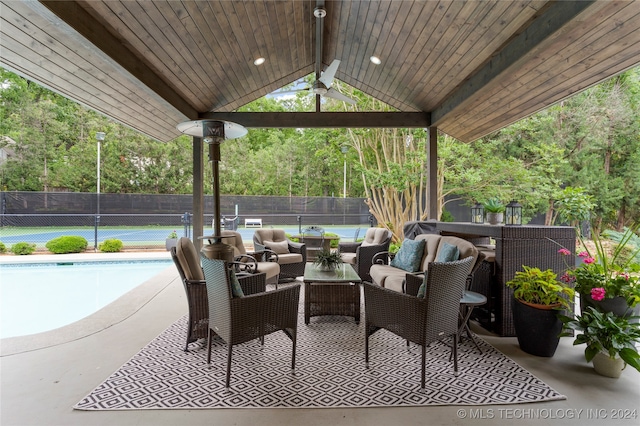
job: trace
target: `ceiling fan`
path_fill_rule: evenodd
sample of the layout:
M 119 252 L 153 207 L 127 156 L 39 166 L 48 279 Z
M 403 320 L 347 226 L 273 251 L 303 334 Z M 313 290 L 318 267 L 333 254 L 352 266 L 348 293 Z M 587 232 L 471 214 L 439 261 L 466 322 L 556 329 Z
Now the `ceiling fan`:
M 319 0 L 313 14 L 316 18 L 316 63 L 315 67 L 316 79 L 310 87 L 288 91 L 278 92 L 279 95 L 302 92 L 307 92 L 326 97 L 335 99 L 352 104 L 356 104 L 355 100 L 350 98 L 331 87 L 337 70 L 341 60 L 334 59 L 324 72 L 321 72 L 322 62 L 323 28 L 323 19 L 326 15 L 326 11 L 324 8 L 324 0 Z

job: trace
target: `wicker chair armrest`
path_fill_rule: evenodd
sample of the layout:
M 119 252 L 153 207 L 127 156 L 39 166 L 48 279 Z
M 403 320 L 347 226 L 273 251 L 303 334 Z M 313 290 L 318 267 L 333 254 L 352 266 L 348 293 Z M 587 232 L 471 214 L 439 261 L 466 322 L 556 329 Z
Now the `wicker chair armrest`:
M 406 294 L 413 296 L 417 296 L 419 288 L 422 284 L 424 280 L 425 275 L 424 271 L 419 273 L 407 273 L 406 275 L 404 289 L 403 289 Z
M 251 295 L 266 292 L 266 273 L 261 273 L 257 274 L 253 274 L 241 276 L 237 277 L 244 294 L 247 295 Z
M 338 251 L 341 253 L 356 253 L 357 249 L 361 246 L 362 242 L 339 242 L 338 247 Z
M 262 261 L 271 262 L 276 262 L 276 264 L 279 260 L 279 257 L 277 253 L 269 248 L 266 247 L 260 251 L 262 257 Z
M 239 255 L 234 257 L 234 261 L 230 263 L 230 265 L 236 274 L 253 274 L 257 273 L 257 263 L 254 257 L 244 255 Z
M 288 242 L 289 250 L 291 253 L 295 253 L 302 254 L 306 249 L 306 247 L 304 243 L 297 243 L 290 241 Z
M 375 254 L 372 259 L 372 264 L 380 264 L 384 265 L 388 264 L 388 259 L 391 253 L 388 251 L 382 251 Z

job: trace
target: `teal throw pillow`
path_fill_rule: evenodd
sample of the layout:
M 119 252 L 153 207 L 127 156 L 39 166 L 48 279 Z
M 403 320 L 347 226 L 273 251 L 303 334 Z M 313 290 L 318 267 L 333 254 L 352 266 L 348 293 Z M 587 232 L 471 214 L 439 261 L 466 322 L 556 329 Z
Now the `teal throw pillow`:
M 448 262 L 455 261 L 459 259 L 459 249 L 457 246 L 450 244 L 444 241 L 436 259 L 436 262 Z
M 235 297 L 244 297 L 244 294 L 242 288 L 236 275 L 234 271 L 230 269 L 229 274 L 229 276 L 232 288 L 232 296 Z
M 391 266 L 402 269 L 408 272 L 416 272 L 420 270 L 421 263 L 424 251 L 425 244 L 425 240 L 416 241 L 416 240 L 405 239 L 402 243 L 400 248 L 393 260 L 391 262 Z
M 420 287 L 419 288 L 417 295 L 418 298 L 424 298 L 426 294 L 426 289 L 427 277 L 428 271 L 425 271 L 425 273 L 423 281 Z

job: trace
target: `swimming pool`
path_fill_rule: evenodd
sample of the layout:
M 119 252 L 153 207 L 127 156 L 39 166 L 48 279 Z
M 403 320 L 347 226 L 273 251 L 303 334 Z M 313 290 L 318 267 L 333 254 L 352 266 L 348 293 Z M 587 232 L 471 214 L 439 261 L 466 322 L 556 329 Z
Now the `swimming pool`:
M 173 264 L 172 260 L 148 260 L 142 261 L 120 262 L 45 263 L 22 265 L 0 265 L 0 338 L 28 335 L 54 329 L 79 320 L 97 311 Z

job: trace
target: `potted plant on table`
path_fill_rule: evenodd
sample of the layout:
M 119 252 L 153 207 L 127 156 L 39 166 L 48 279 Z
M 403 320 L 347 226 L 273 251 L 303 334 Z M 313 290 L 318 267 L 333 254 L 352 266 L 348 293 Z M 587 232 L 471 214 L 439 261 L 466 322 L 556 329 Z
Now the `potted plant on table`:
M 585 358 L 587 362 L 593 361 L 595 371 L 602 375 L 615 378 L 619 377 L 626 364 L 640 371 L 640 356 L 636 347 L 640 342 L 640 323 L 631 321 L 639 317 L 626 318 L 618 316 L 611 312 L 602 312 L 589 305 L 583 313 L 577 317 L 559 316 L 567 328 L 581 332 L 575 337 L 574 345 L 586 344 L 585 352 Z M 563 336 L 570 335 L 563 332 Z
M 490 198 L 484 205 L 484 209 L 486 213 L 487 222 L 492 225 L 496 225 L 502 223 L 505 209 L 504 205 L 501 201 L 496 198 Z
M 314 262 L 320 269 L 326 271 L 330 271 L 336 269 L 342 262 L 341 258 L 340 253 L 329 250 L 323 249 L 318 252 L 316 259 Z
M 165 246 L 167 251 L 169 251 L 173 246 L 174 248 L 177 244 L 178 236 L 176 231 L 174 229 L 167 237 L 165 241 Z
M 558 345 L 562 328 L 562 322 L 558 317 L 558 313 L 565 309 L 570 308 L 574 295 L 574 289 L 557 279 L 557 274 L 550 269 L 543 271 L 538 268 L 523 266 L 523 271 L 517 271 L 513 279 L 505 284 L 514 289 L 513 310 L 514 325 L 519 345 L 523 351 L 537 356 L 550 357 L 554 355 Z

